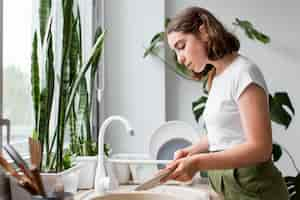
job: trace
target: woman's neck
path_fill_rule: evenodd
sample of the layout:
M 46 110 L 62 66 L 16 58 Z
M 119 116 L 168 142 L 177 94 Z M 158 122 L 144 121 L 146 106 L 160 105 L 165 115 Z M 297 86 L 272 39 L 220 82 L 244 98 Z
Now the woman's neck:
M 226 70 L 229 65 L 237 58 L 238 54 L 237 52 L 233 52 L 233 53 L 225 55 L 224 57 L 218 60 L 214 61 L 211 62 L 211 63 L 215 68 L 216 70 L 215 75 L 217 76 L 224 72 L 224 70 Z

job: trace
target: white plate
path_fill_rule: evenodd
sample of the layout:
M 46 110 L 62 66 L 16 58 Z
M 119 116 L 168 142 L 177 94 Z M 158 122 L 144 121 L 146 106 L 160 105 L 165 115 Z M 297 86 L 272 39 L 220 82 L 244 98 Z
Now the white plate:
M 163 124 L 157 129 L 154 132 L 150 140 L 149 151 L 152 159 L 163 160 L 173 160 L 173 153 L 177 150 L 185 147 L 194 143 L 199 140 L 200 137 L 196 130 L 190 125 L 182 121 L 170 121 Z M 162 165 L 157 167 L 162 168 Z

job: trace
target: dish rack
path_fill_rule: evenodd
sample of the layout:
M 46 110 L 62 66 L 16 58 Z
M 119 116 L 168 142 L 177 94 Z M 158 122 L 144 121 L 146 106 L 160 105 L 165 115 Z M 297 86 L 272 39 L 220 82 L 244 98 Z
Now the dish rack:
M 115 154 L 110 157 L 106 159 L 106 167 L 109 175 L 114 175 L 120 184 L 139 184 L 147 180 L 155 175 L 160 169 L 164 168 L 167 164 L 171 162 L 171 160 L 157 160 L 151 159 L 149 155 L 145 154 Z

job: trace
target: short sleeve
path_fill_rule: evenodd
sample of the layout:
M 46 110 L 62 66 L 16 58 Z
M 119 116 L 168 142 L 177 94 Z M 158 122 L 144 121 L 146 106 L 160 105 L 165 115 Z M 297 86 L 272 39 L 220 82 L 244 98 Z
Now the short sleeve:
M 234 82 L 233 98 L 234 98 L 237 102 L 240 96 L 248 86 L 252 83 L 254 83 L 263 89 L 268 97 L 268 89 L 262 73 L 259 68 L 255 65 L 248 65 L 250 66 L 245 66 L 237 75 L 236 79 Z

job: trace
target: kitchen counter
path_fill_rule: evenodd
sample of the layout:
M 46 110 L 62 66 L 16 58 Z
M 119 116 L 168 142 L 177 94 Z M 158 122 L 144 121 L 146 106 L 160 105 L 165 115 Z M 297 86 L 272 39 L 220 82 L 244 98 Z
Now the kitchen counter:
M 216 200 L 220 200 L 222 199 L 218 197 L 216 193 L 212 191 L 207 182 L 208 181 L 195 180 L 197 181 L 193 181 L 193 184 L 180 184 L 182 185 L 167 184 L 159 186 L 148 191 L 159 193 L 163 193 L 167 194 L 169 193 L 173 195 L 179 196 L 184 196 L 184 199 L 196 199 L 199 195 L 199 199 Z M 80 190 L 75 196 L 74 200 L 87 200 L 91 198 L 95 195 L 93 190 Z M 120 185 L 120 187 L 116 190 L 109 193 L 112 193 L 128 192 L 133 191 L 133 189 L 138 185 L 131 184 L 127 185 Z M 186 194 L 187 195 L 188 195 L 192 198 L 187 198 Z

